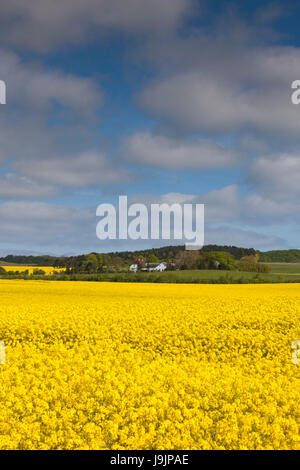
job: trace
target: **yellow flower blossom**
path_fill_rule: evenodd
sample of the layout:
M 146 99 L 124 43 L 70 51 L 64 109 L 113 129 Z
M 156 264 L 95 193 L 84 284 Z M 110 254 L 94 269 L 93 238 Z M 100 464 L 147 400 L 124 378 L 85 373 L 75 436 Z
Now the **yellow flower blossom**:
M 6 364 L 0 365 L 0 449 L 284 449 L 300 449 L 299 426 L 300 421 L 299 392 L 300 367 L 291 362 L 291 344 L 300 337 L 300 288 L 299 284 L 261 285 L 184 285 L 0 280 L 0 340 L 6 344 Z
M 16 272 L 23 273 L 28 270 L 28 274 L 33 274 L 35 270 L 40 270 L 44 271 L 46 275 L 51 275 L 55 273 L 56 272 L 62 272 L 66 270 L 63 268 L 54 268 L 50 266 L 10 266 L 4 265 L 6 266 L 0 266 L 1 267 L 7 272 L 11 271 L 12 272 Z

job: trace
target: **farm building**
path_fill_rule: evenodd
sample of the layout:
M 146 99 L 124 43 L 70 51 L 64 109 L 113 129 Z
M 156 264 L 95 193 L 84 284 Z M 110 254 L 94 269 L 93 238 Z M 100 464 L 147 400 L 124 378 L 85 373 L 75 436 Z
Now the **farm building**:
M 165 271 L 167 267 L 167 263 L 163 262 L 159 263 L 139 263 L 135 262 L 129 267 L 129 271 L 135 272 L 139 269 L 139 265 L 142 271 L 156 271 L 160 272 Z

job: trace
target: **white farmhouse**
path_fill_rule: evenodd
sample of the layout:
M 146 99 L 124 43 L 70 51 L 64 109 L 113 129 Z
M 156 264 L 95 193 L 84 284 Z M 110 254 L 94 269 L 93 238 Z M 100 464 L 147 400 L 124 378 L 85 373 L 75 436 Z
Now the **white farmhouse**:
M 161 272 L 166 270 L 167 267 L 167 263 L 163 262 L 159 263 L 148 263 L 146 269 L 149 271 L 157 271 Z
M 136 272 L 138 269 L 138 264 L 135 263 L 131 265 L 130 264 L 129 271 L 134 272 Z
M 129 271 L 135 272 L 137 271 L 139 267 L 146 266 L 146 263 L 144 259 L 143 258 L 139 258 L 129 267 Z
M 163 262 L 159 263 L 149 263 L 145 264 L 145 266 L 140 269 L 143 271 L 155 271 L 162 272 L 166 270 L 167 268 L 167 263 Z M 133 263 L 129 268 L 129 271 L 133 272 L 137 272 L 138 268 L 138 264 L 137 263 Z

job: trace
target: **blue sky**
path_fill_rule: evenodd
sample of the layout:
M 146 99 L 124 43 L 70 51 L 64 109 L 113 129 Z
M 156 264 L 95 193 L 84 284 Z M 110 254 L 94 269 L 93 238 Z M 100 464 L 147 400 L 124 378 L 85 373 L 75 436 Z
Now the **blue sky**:
M 0 78 L 7 84 L 7 104 L 0 107 L 0 254 L 17 253 L 41 253 L 62 254 L 129 249 L 137 248 L 133 242 L 99 241 L 95 235 L 97 205 L 103 202 L 117 203 L 118 194 L 127 194 L 132 202 L 197 202 L 206 204 L 205 243 L 230 244 L 260 249 L 299 248 L 300 107 L 291 104 L 291 82 L 300 78 L 299 10 L 294 2 L 246 1 L 242 2 L 175 0 L 58 0 L 39 2 L 29 0 L 25 3 L 13 2 L 2 5 L 0 23 Z M 158 241 L 137 244 L 141 247 L 159 246 Z

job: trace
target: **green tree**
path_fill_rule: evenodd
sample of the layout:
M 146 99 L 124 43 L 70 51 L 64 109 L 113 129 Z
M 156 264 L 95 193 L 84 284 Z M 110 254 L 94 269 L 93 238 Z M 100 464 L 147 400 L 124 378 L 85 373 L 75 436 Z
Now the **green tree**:
M 221 252 L 213 252 L 201 253 L 201 254 L 197 261 L 197 265 L 198 269 L 213 269 L 232 270 L 236 269 L 236 262 L 233 256 L 229 253 L 219 251 Z
M 158 263 L 159 261 L 158 257 L 156 256 L 157 255 L 151 254 L 147 257 L 146 261 L 149 263 Z
M 99 262 L 98 257 L 96 254 L 92 253 L 91 254 L 85 255 L 82 266 L 84 272 L 91 273 L 97 273 L 99 269 Z

